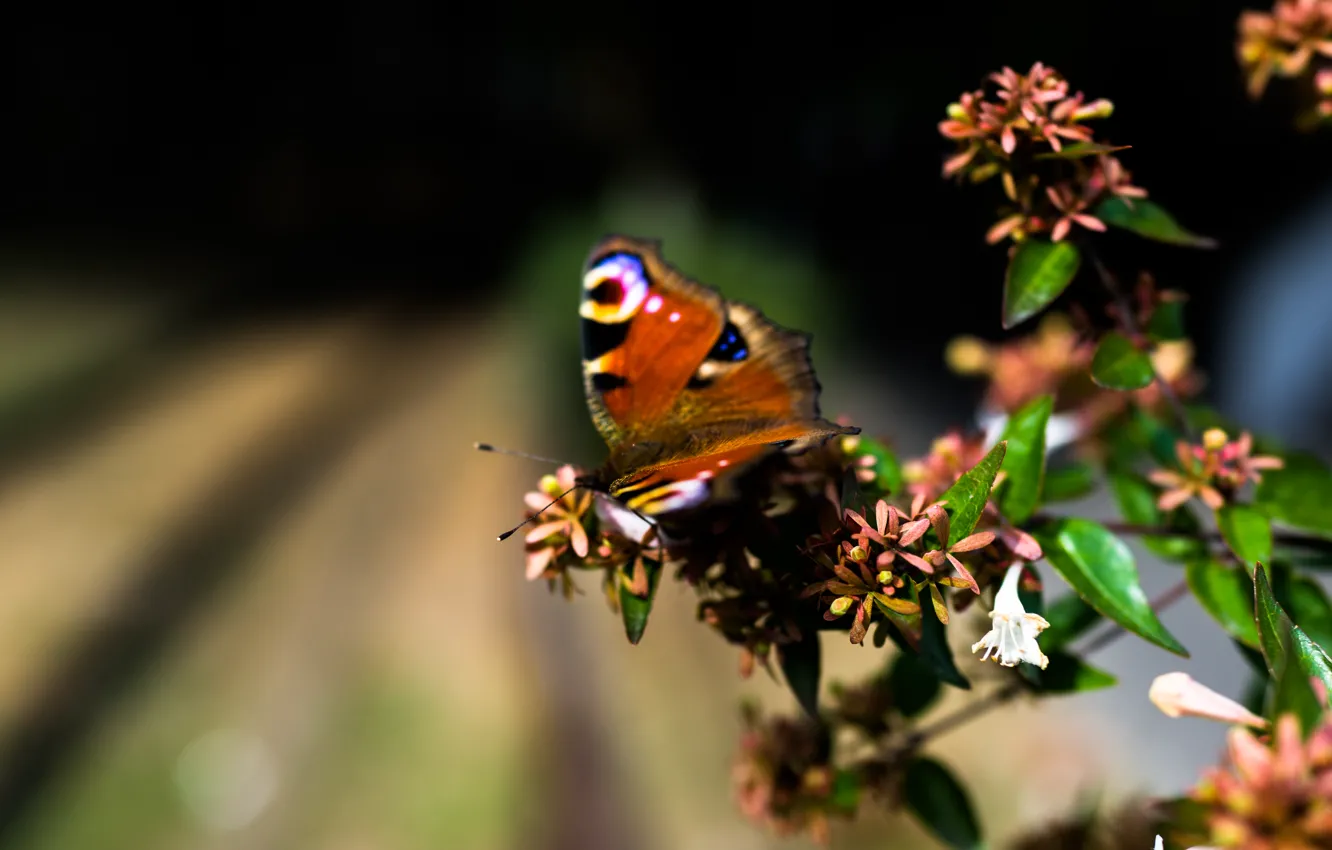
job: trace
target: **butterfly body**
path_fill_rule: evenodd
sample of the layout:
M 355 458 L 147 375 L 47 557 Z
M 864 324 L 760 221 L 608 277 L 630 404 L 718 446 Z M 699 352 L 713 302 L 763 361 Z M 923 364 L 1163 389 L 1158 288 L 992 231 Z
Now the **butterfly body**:
M 749 305 L 725 300 L 716 290 L 688 278 L 663 260 L 658 242 L 614 235 L 595 245 L 585 266 L 581 304 L 584 386 L 592 419 L 611 450 L 607 462 L 580 483 L 607 493 L 639 514 L 659 516 L 735 496 L 737 475 L 776 451 L 797 451 L 839 434 L 855 434 L 859 429 L 837 425 L 820 417 L 817 402 L 819 388 L 808 356 L 809 336 L 781 329 Z

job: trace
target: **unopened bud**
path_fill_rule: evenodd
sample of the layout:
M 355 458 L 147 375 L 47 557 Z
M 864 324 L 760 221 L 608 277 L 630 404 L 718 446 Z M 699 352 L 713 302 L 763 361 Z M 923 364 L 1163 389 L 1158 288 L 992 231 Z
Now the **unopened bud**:
M 539 482 L 539 488 L 553 498 L 561 493 L 562 489 L 555 475 L 551 474 L 547 474 L 542 476 Z
M 1220 450 L 1230 441 L 1225 431 L 1219 428 L 1211 428 L 1204 432 L 1202 439 L 1203 446 L 1206 450 L 1214 452 Z
M 945 352 L 945 360 L 948 367 L 954 372 L 961 375 L 973 375 L 987 372 L 992 362 L 992 356 L 988 346 L 981 340 L 973 336 L 960 336 L 949 342 Z
M 842 616 L 849 610 L 854 601 L 854 597 L 843 596 L 836 599 L 831 603 L 830 612 L 835 616 Z
M 1102 98 L 1087 104 L 1074 112 L 1072 117 L 1076 121 L 1109 117 L 1113 114 L 1114 108 L 1113 103 L 1107 99 Z
M 1149 690 L 1149 699 L 1165 714 L 1170 717 L 1192 716 L 1206 718 L 1228 723 L 1243 724 L 1262 728 L 1267 726 L 1267 721 L 1257 716 L 1235 701 L 1216 692 L 1197 682 L 1185 673 L 1176 672 L 1157 676 Z
M 973 167 L 970 171 L 969 177 L 973 184 L 977 184 L 989 179 L 999 173 L 1001 167 L 999 163 L 995 162 L 990 162 Z
M 888 570 L 883 570 L 878 573 L 875 580 L 881 585 L 887 586 L 892 584 L 893 578 L 893 573 Z
M 1326 68 L 1318 72 L 1314 77 L 1314 84 L 1317 91 L 1324 96 L 1332 96 L 1332 68 Z
M 858 545 L 851 550 L 849 554 L 852 560 L 857 562 L 862 563 L 868 560 L 868 552 L 862 547 Z
M 949 117 L 958 121 L 969 121 L 970 117 L 969 112 L 959 103 L 955 102 L 948 105 L 946 112 Z

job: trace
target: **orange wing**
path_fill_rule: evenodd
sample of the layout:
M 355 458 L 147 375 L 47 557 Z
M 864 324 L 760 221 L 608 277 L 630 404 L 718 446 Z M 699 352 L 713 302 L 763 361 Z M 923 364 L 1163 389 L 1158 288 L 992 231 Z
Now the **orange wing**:
M 610 447 L 610 494 L 641 513 L 656 514 L 683 509 L 731 492 L 729 485 L 736 472 L 778 449 L 798 450 L 837 434 L 856 434 L 860 429 L 838 426 L 820 417 L 817 403 L 819 388 L 808 354 L 809 336 L 781 329 L 752 307 L 723 299 L 715 290 L 690 279 L 664 261 L 656 242 L 612 235 L 593 248 L 585 272 L 582 304 L 585 390 L 594 421 Z
M 584 386 L 593 421 L 612 450 L 649 438 L 661 429 L 698 367 L 717 340 L 724 324 L 724 301 L 717 292 L 689 280 L 662 260 L 657 243 L 613 235 L 592 248 L 583 279 L 582 324 Z

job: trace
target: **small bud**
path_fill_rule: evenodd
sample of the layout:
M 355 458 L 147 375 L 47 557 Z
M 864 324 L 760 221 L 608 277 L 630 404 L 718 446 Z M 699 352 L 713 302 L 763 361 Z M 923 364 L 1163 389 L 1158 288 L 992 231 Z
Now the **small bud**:
M 830 609 L 830 613 L 839 617 L 846 613 L 854 602 L 856 598 L 848 596 L 843 596 L 834 600 L 831 604 Z
M 553 498 L 559 495 L 562 491 L 556 476 L 552 474 L 547 474 L 542 476 L 539 482 L 539 489 L 548 494 Z
M 892 572 L 888 570 L 883 570 L 878 573 L 875 580 L 881 585 L 887 586 L 891 585 L 894 577 Z
M 995 162 L 990 162 L 972 168 L 970 174 L 970 179 L 973 184 L 977 184 L 989 179 L 1000 172 L 1000 165 Z
M 946 112 L 949 117 L 958 121 L 969 121 L 970 116 L 965 108 L 959 103 L 955 102 L 948 105 Z
M 1090 119 L 1108 118 L 1113 114 L 1114 106 L 1112 102 L 1107 99 L 1101 98 L 1087 104 L 1074 112 L 1072 117 L 1076 122 Z
M 865 563 L 868 559 L 868 552 L 861 546 L 857 545 L 850 551 L 849 555 L 852 560 L 860 563 Z
M 848 454 L 854 453 L 859 446 L 861 441 L 860 436 L 849 435 L 841 437 L 840 444 L 842 451 Z
M 1229 440 L 1228 436 L 1225 431 L 1219 428 L 1211 428 L 1204 432 L 1202 440 L 1205 449 L 1213 452 L 1218 451 L 1224 447 Z
M 1332 68 L 1326 68 L 1319 71 L 1314 77 L 1314 84 L 1318 93 L 1324 96 L 1332 96 Z
M 952 340 L 948 345 L 945 352 L 945 362 L 952 371 L 960 375 L 972 375 L 985 373 L 991 365 L 993 359 L 989 347 L 981 340 L 972 336 L 961 336 Z

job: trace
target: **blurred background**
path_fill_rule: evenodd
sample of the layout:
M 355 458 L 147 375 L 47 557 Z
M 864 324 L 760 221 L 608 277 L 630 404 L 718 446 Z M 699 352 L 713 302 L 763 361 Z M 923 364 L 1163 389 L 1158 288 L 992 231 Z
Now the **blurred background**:
M 497 545 L 493 535 L 514 523 L 543 466 L 470 451 L 475 439 L 594 465 L 603 455 L 581 399 L 575 313 L 580 265 L 591 243 L 611 230 L 663 238 L 668 259 L 785 324 L 812 331 L 826 414 L 845 414 L 914 456 L 945 426 L 971 423 L 981 387 L 945 371 L 943 346 L 961 332 L 997 339 L 1004 250 L 983 244 L 994 197 L 941 180 L 943 108 L 993 69 L 1042 60 L 1118 111 L 1101 126 L 1141 184 L 1187 226 L 1221 241 L 1213 253 L 1134 245 L 1163 285 L 1185 290 L 1210 400 L 1251 425 L 1325 455 L 1330 447 L 1332 162 L 1326 136 L 1299 136 L 1280 85 L 1259 105 L 1247 101 L 1232 49 L 1240 3 L 1172 0 L 922 4 L 862 9 L 637 5 L 430 5 L 383 0 L 330 6 L 70 10 L 32 4 L 6 17 L 0 166 L 0 848 L 413 848 L 754 848 L 804 846 L 765 835 L 733 810 L 727 777 L 744 695 L 782 711 L 795 703 L 764 675 L 741 682 L 735 652 L 695 620 L 691 594 L 667 582 L 642 645 L 630 647 L 591 579 L 573 605 L 524 580 L 521 544 Z M 1093 797 L 1182 790 L 1219 753 L 1224 727 L 1164 719 L 1145 699 L 1152 676 L 1176 668 L 1233 695 L 1244 683 L 1243 665 L 1200 609 L 1186 601 L 1164 618 L 1195 654 L 1185 663 L 1139 641 L 1121 641 L 1099 661 L 1122 677 L 1119 690 L 999 713 L 940 740 L 934 751 L 970 782 L 995 843 Z M 909 823 L 875 814 L 834 831 L 834 847 L 932 847 Z M 886 657 L 827 637 L 826 679 L 860 678 Z M 1176 568 L 1141 558 L 1149 594 L 1174 583 Z

